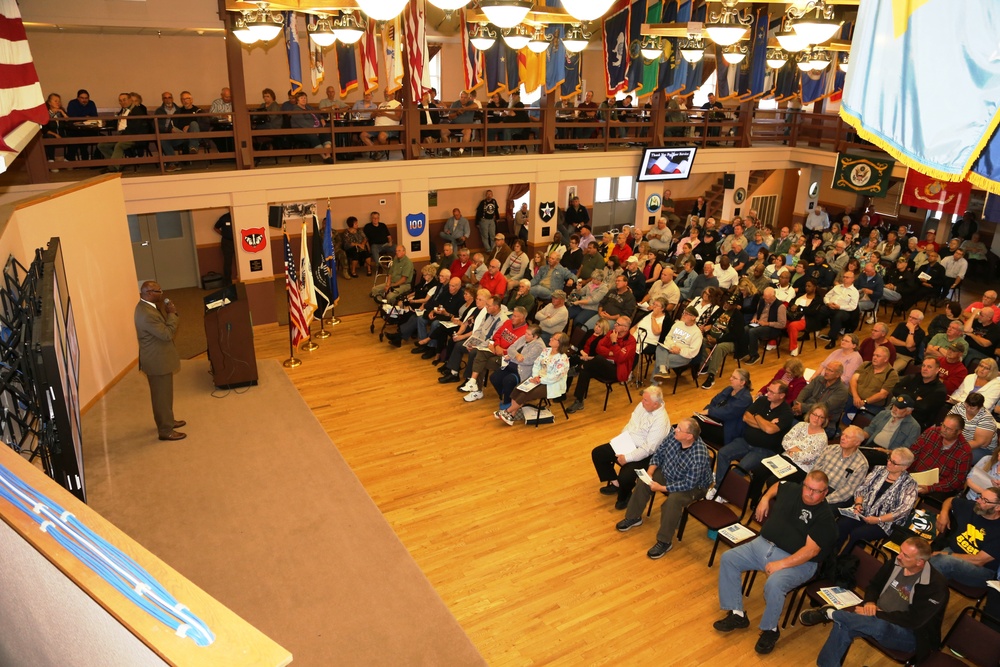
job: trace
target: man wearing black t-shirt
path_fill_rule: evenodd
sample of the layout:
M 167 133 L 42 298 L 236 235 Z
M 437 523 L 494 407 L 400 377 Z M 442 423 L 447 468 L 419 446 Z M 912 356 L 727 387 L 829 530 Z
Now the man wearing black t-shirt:
M 976 501 L 971 501 L 961 496 L 947 499 L 943 504 L 937 520 L 938 535 L 947 535 L 946 546 L 931 557 L 930 563 L 945 576 L 967 586 L 984 587 L 988 581 L 996 578 L 1000 556 L 1000 488 L 994 486 L 984 490 Z
M 496 223 L 499 213 L 499 204 L 493 196 L 492 190 L 487 190 L 484 198 L 477 207 L 476 216 L 476 223 L 485 249 L 487 253 L 492 250 L 495 242 Z
M 763 459 L 783 451 L 781 441 L 794 424 L 794 417 L 791 407 L 784 401 L 788 388 L 786 384 L 781 382 L 773 382 L 768 388 L 765 396 L 757 399 L 744 414 L 744 429 L 743 436 L 735 439 L 718 451 L 716 475 L 716 490 L 718 488 L 731 463 L 737 460 L 742 469 L 749 471 L 758 466 Z
M 994 311 L 992 307 L 985 307 L 974 316 L 968 319 L 964 326 L 964 336 L 969 345 L 969 349 L 963 360 L 970 372 L 974 372 L 980 361 L 985 358 L 992 358 L 995 350 L 1000 343 L 1000 324 L 993 323 Z
M 761 633 L 755 647 L 756 653 L 765 654 L 771 653 L 779 636 L 777 627 L 787 593 L 810 579 L 832 548 L 838 534 L 832 510 L 825 500 L 829 489 L 827 475 L 821 471 L 813 471 L 807 475 L 802 484 L 783 482 L 772 486 L 762 499 L 755 513 L 757 520 L 763 525 L 760 535 L 724 553 L 720 561 L 718 592 L 721 609 L 729 613 L 722 619 L 715 622 L 713 627 L 722 633 L 749 627 L 749 619 L 743 610 L 742 572 L 761 571 L 768 575 L 764 587 L 765 609 L 759 626 Z

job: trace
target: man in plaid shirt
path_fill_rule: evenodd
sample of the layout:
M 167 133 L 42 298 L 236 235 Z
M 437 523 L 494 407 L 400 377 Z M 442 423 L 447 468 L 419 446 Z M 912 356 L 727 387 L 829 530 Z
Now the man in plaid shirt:
M 917 490 L 922 496 L 929 493 L 940 494 L 942 498 L 963 488 L 971 466 L 971 450 L 962 433 L 965 426 L 964 418 L 957 414 L 948 414 L 940 426 L 932 427 L 923 432 L 911 448 L 915 456 L 910 472 L 920 472 L 939 468 L 939 482 L 933 485 L 920 485 Z
M 667 501 L 662 505 L 660 527 L 655 545 L 648 550 L 647 557 L 658 560 L 672 548 L 672 537 L 680 521 L 684 508 L 691 503 L 704 497 L 706 491 L 712 482 L 711 465 L 707 447 L 700 437 L 700 426 L 694 418 L 686 418 L 681 420 L 660 444 L 651 458 L 647 472 L 652 479 L 653 484 L 637 483 L 627 507 L 625 518 L 616 524 L 617 531 L 623 532 L 642 524 L 642 513 L 653 492 L 668 492 Z

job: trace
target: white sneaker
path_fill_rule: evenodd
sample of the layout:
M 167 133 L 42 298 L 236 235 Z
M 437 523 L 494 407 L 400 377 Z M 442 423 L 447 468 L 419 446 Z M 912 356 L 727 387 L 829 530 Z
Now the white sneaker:
M 484 398 L 483 392 L 477 390 L 469 393 L 463 398 L 467 402 L 472 402 Z
M 705 496 L 706 501 L 707 500 L 713 500 L 717 494 L 717 489 L 713 487 L 708 490 Z
M 801 346 L 796 348 L 796 349 L 791 351 L 791 357 L 795 357 L 799 356 L 801 348 Z
M 472 392 L 476 391 L 479 389 L 478 385 L 476 381 L 470 379 L 461 387 L 461 391 Z
M 726 504 L 728 502 L 724 497 L 717 495 L 716 495 L 714 499 L 715 502 L 722 504 Z
M 766 350 L 769 351 L 775 350 L 777 346 L 774 344 L 767 344 L 766 346 Z

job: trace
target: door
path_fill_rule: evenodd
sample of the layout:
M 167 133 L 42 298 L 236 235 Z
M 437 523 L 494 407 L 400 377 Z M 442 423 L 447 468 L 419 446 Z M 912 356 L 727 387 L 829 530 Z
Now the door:
M 187 211 L 168 211 L 154 214 L 132 215 L 128 216 L 130 233 L 137 275 L 140 280 L 156 280 L 163 289 L 177 289 L 199 285 L 195 245 L 193 238 L 190 216 Z
M 598 235 L 610 229 L 620 230 L 623 225 L 633 225 L 636 207 L 636 186 L 633 178 L 628 176 L 615 178 L 598 178 L 595 182 L 595 197 L 593 213 L 593 232 Z

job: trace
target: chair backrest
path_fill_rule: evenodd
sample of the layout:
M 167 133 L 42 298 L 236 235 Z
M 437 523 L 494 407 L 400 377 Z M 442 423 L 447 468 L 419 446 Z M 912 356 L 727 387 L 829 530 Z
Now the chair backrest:
M 1000 662 L 1000 631 L 990 627 L 980 619 L 976 619 L 977 614 L 981 616 L 984 613 L 974 607 L 966 607 L 958 617 L 945 638 L 943 643 L 972 663 L 980 667 L 996 667 Z
M 747 472 L 734 463 L 730 466 L 722 480 L 718 491 L 718 495 L 722 496 L 729 502 L 741 508 L 741 519 L 745 512 L 750 500 L 750 480 Z
M 872 420 L 872 416 L 862 412 L 857 413 L 852 421 L 852 425 L 863 429 L 870 425 Z
M 853 548 L 851 554 L 858 558 L 858 567 L 855 573 L 855 584 L 856 588 L 863 590 L 868 586 L 872 579 L 886 562 L 884 552 L 879 550 L 874 554 L 867 549 L 863 543 L 858 543 Z

